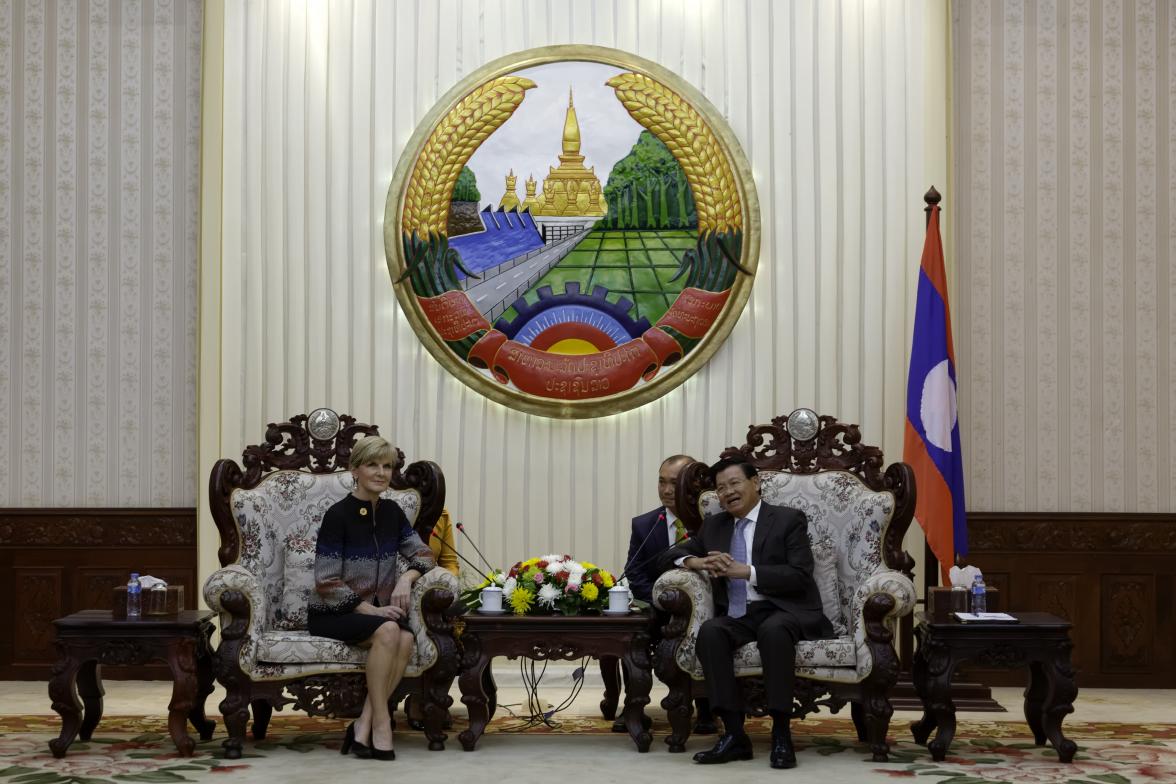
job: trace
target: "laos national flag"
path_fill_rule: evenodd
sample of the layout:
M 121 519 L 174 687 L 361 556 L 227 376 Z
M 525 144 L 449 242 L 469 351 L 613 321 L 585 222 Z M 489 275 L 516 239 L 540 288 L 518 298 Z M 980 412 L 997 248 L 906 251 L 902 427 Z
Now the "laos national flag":
M 939 227 L 939 207 L 933 206 L 928 224 L 918 284 L 914 330 L 907 388 L 907 411 L 904 444 L 904 461 L 912 466 L 916 481 L 916 517 L 946 577 L 947 570 L 955 563 L 955 556 L 968 553 L 962 457 L 957 409 L 957 373 L 953 346 L 943 253 Z

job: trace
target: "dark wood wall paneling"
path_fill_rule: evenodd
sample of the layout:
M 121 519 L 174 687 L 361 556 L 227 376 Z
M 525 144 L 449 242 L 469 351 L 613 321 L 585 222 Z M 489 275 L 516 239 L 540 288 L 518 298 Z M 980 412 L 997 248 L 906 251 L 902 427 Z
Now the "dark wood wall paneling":
M 82 609 L 110 609 L 112 588 L 125 584 L 132 571 L 159 576 L 173 585 L 184 585 L 187 609 L 195 608 L 198 597 L 195 508 L 128 509 L 57 509 L 0 509 L 0 645 L 0 680 L 47 680 L 55 657 L 53 620 Z M 168 678 L 165 665 L 150 665 L 146 668 L 103 667 L 103 678 Z
M 981 568 L 988 583 L 1000 588 L 1005 609 L 1047 611 L 1073 622 L 1074 662 L 1080 687 L 1176 688 L 1176 622 L 1173 605 L 1176 594 L 1176 515 L 1141 514 L 969 513 L 969 562 Z M 969 667 L 967 677 L 992 685 L 1022 685 L 1023 673 L 987 671 Z

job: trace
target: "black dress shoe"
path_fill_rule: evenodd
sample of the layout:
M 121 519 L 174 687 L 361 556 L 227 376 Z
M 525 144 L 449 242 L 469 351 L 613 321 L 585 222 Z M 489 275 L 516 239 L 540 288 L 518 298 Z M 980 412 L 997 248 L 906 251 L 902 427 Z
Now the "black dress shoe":
M 623 716 L 618 716 L 612 724 L 611 731 L 615 733 L 627 733 L 628 729 Z
M 796 767 L 797 761 L 791 738 L 790 734 L 772 734 L 772 747 L 770 755 L 770 766 L 775 769 L 788 769 Z
M 753 755 L 750 738 L 745 734 L 736 735 L 728 734 L 723 734 L 718 739 L 715 745 L 709 750 L 696 753 L 693 758 L 696 763 L 703 764 L 721 764 L 738 760 L 751 760 Z

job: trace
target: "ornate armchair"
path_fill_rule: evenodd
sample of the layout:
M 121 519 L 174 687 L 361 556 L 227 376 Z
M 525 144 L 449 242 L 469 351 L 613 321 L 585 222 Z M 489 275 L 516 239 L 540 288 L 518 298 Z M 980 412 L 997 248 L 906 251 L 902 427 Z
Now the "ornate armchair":
M 224 744 L 228 758 L 239 758 L 251 707 L 254 739 L 263 739 L 272 710 L 291 703 L 311 715 L 358 716 L 366 695 L 364 671 L 367 650 L 334 640 L 310 635 L 307 629 L 307 603 L 314 590 L 313 570 L 318 530 L 324 512 L 353 488 L 354 480 L 346 468 L 355 440 L 378 432 L 376 427 L 321 409 L 268 427 L 264 443 L 244 449 L 242 467 L 230 459 L 219 460 L 212 469 L 209 486 L 210 507 L 220 535 L 219 568 L 204 584 L 204 599 L 220 616 L 221 643 L 216 654 L 217 677 L 228 693 L 220 706 L 230 736 Z M 393 701 L 414 689 L 424 709 L 424 722 L 430 750 L 444 749 L 443 722 L 452 699 L 447 695 L 459 662 L 452 625 L 444 615 L 458 593 L 456 577 L 440 567 L 419 578 L 412 593 L 409 620 L 417 645 Z M 390 489 L 382 496 L 397 502 L 426 542 L 444 504 L 445 484 L 440 467 L 429 461 L 414 462 L 402 473 L 404 457 L 400 450 Z
M 800 642 L 797 647 L 794 717 L 802 717 L 824 705 L 837 713 L 848 701 L 859 740 L 870 743 L 875 762 L 888 759 L 886 736 L 892 711 L 888 694 L 897 679 L 899 664 L 893 642 L 899 619 L 914 609 L 913 560 L 901 547 L 913 514 L 915 498 L 914 476 L 908 464 L 893 463 L 883 471 L 882 450 L 861 444 L 859 428 L 804 409 L 770 423 L 749 428 L 746 445 L 725 449 L 721 457 L 743 456 L 758 467 L 765 502 L 800 509 L 807 515 L 815 565 L 814 576 L 821 591 L 825 614 L 834 625 L 837 639 Z M 694 650 L 700 625 L 715 614 L 710 583 L 692 571 L 677 569 L 662 574 L 653 590 L 654 603 L 671 614 L 655 656 L 656 673 L 671 689 L 662 703 L 670 719 L 671 733 L 666 741 L 671 752 L 682 752 L 690 731 L 691 695 L 696 686 L 701 692 L 703 673 Z M 695 463 L 683 468 L 676 486 L 684 523 L 691 532 L 698 530 L 704 516 L 720 510 L 705 463 Z M 736 672 L 751 712 L 762 713 L 763 706 L 762 671 L 758 648 L 753 642 L 737 651 Z

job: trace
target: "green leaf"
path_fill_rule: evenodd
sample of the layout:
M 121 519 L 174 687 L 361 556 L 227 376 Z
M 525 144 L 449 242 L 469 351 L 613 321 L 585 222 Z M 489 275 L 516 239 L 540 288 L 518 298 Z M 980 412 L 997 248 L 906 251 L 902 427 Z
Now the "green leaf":
M 22 774 L 38 771 L 40 769 L 16 765 L 18 766 L 13 766 L 0 770 L 0 776 L 16 776 Z
M 1130 784 L 1130 780 L 1124 776 L 1114 773 L 1105 773 L 1103 774 L 1091 775 L 1090 778 L 1106 784 Z
M 165 782 L 190 781 L 184 776 L 163 770 L 158 771 L 130 774 L 122 774 L 116 775 L 112 778 L 121 781 L 151 782 L 161 784 Z
M 989 738 L 976 738 L 969 741 L 972 745 L 990 748 L 994 748 L 1002 746 L 1002 745 L 999 741 Z
M 20 775 L 13 780 L 14 784 L 55 784 L 68 780 L 56 772 L 50 771 L 42 771 L 36 773 Z

